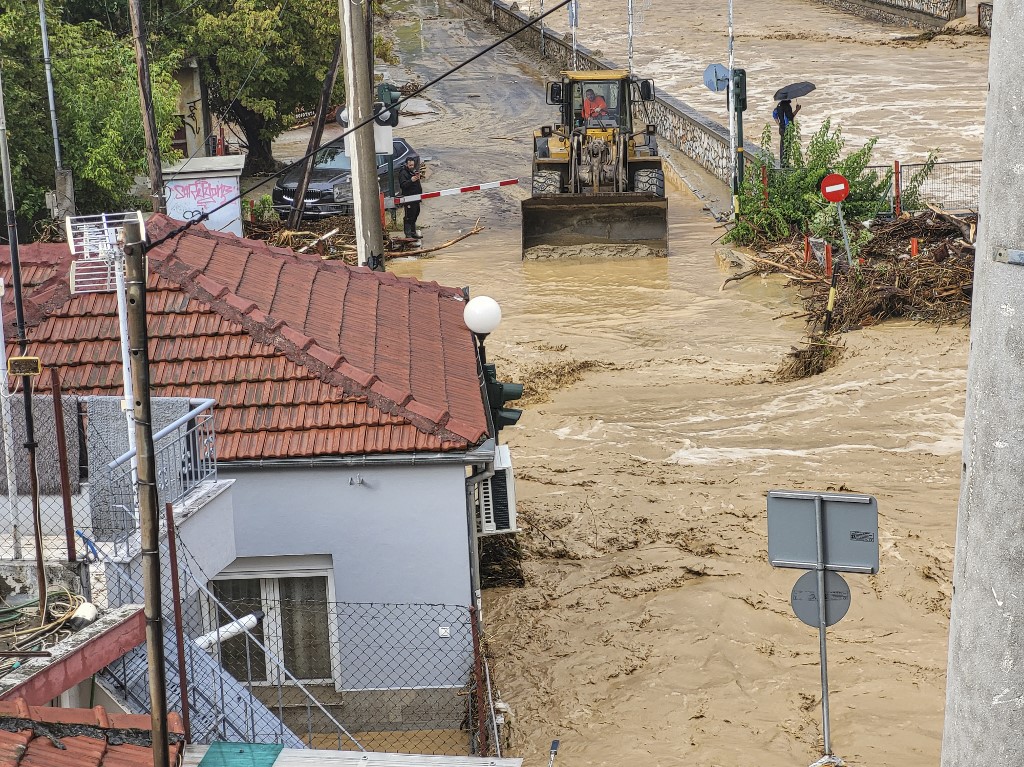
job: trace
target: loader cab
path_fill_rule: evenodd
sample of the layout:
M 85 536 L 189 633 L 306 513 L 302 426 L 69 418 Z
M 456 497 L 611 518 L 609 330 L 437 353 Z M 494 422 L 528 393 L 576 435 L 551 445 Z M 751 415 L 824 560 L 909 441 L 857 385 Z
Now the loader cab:
M 629 110 L 624 91 L 624 82 L 620 80 L 584 80 L 568 82 L 569 94 L 569 104 L 572 114 L 572 123 L 573 127 L 595 128 L 610 128 L 615 127 L 628 128 Z

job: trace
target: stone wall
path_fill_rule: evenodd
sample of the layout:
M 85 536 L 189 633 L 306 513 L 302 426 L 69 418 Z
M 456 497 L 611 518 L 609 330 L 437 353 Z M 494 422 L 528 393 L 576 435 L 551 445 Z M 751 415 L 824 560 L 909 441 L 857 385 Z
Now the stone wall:
M 978 6 L 978 26 L 991 36 L 993 11 L 993 3 L 981 2 Z
M 680 100 L 660 93 L 652 106 L 652 116 L 661 136 L 723 181 L 729 184 L 731 173 L 728 130 Z M 530 19 L 514 3 L 510 6 L 501 0 L 461 0 L 462 4 L 494 21 L 500 30 L 509 32 L 520 27 Z M 573 55 L 571 42 L 544 29 L 544 57 L 560 67 L 571 68 Z M 580 69 L 611 69 L 624 68 L 612 61 L 599 57 L 584 47 L 577 45 L 577 62 Z M 521 45 L 540 51 L 542 38 L 538 25 L 521 32 L 515 39 Z
M 962 17 L 966 14 L 966 0 L 820 0 L 818 1 L 842 10 L 886 23 L 907 26 L 931 28 L 940 27 L 950 20 Z

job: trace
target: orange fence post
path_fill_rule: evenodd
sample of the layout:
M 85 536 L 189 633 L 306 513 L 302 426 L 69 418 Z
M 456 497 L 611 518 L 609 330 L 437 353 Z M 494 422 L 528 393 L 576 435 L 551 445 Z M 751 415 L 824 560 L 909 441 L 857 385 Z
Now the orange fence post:
M 919 245 L 918 238 L 914 237 L 915 238 L 911 238 L 911 257 L 915 259 L 918 255 L 918 249 Z
M 379 195 L 380 215 L 382 228 L 386 233 L 387 227 L 385 216 L 385 197 L 383 192 L 380 192 Z
M 826 243 L 825 248 L 825 262 L 826 276 L 831 278 L 833 270 L 832 253 L 832 248 L 831 244 Z
M 809 235 L 805 234 L 804 239 L 804 263 L 805 265 L 809 263 L 811 258 L 811 247 Z
M 901 170 L 899 160 L 894 161 L 894 175 L 893 179 L 894 189 L 894 213 L 898 218 L 901 214 Z

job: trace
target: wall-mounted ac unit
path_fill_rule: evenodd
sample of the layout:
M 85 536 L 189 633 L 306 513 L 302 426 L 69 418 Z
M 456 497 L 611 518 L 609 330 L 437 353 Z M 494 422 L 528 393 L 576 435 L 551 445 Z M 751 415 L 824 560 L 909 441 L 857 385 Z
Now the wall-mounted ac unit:
M 487 535 L 517 532 L 514 476 L 512 466 L 510 451 L 508 445 L 496 445 L 493 476 L 478 483 L 475 487 L 475 499 L 478 534 Z

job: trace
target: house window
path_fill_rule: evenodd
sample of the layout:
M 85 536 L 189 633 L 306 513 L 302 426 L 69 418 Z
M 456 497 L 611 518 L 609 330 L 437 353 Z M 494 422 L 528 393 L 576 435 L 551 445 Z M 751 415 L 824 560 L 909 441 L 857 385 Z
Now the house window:
M 240 681 L 287 683 L 293 678 L 303 681 L 332 682 L 337 642 L 330 627 L 338 622 L 330 617 L 335 613 L 330 601 L 329 575 L 304 572 L 273 577 L 237 577 L 233 575 L 211 582 L 210 591 L 238 619 L 261 610 L 264 619 L 250 632 L 267 649 L 266 653 L 245 635 L 231 638 L 221 643 L 220 659 L 223 666 Z M 227 625 L 232 619 L 211 603 L 208 607 L 208 626 Z M 282 662 L 290 677 L 281 670 Z

